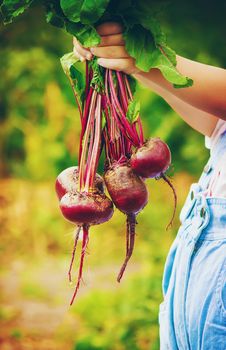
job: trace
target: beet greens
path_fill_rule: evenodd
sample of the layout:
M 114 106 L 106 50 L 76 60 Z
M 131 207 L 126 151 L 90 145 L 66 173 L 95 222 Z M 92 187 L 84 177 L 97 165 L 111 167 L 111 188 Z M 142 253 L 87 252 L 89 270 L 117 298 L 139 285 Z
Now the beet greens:
M 166 37 L 159 24 L 158 16 L 165 6 L 165 1 L 129 0 L 124 1 L 120 0 L 97 0 L 93 1 L 87 0 L 36 0 L 35 3 L 44 6 L 47 23 L 62 29 L 75 36 L 84 47 L 92 47 L 100 44 L 100 37 L 95 28 L 100 24 L 107 21 L 113 21 L 120 22 L 124 27 L 124 37 L 127 52 L 136 60 L 137 67 L 146 72 L 152 68 L 156 68 L 160 70 L 165 78 L 177 88 L 184 87 L 192 85 L 192 80 L 182 75 L 176 68 L 176 53 L 168 46 Z M 21 14 L 31 6 L 34 0 L 2 0 L 0 10 L 4 24 L 11 23 L 17 16 Z

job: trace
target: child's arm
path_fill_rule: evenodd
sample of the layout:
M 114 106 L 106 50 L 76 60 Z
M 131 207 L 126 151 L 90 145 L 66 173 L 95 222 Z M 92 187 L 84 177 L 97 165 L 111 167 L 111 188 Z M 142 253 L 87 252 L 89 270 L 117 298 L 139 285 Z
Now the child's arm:
M 193 86 L 188 88 L 175 89 L 169 82 L 165 80 L 159 70 L 153 69 L 147 73 L 139 71 L 133 75 L 139 80 L 139 81 L 147 86 L 152 83 L 154 83 L 165 89 L 177 97 L 199 109 L 216 116 L 222 119 L 226 120 L 226 70 L 197 62 L 178 56 L 177 57 L 177 69 L 184 75 L 188 76 L 194 80 Z
M 149 87 L 156 93 L 161 96 L 184 121 L 194 129 L 206 136 L 211 136 L 214 129 L 219 119 L 213 115 L 196 108 L 180 99 L 168 91 L 157 85 L 153 83 Z

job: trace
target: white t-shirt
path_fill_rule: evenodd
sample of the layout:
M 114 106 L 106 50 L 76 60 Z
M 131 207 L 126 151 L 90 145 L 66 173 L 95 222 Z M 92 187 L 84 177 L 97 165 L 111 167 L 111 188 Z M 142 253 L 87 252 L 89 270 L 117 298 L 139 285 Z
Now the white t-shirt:
M 221 197 L 226 198 L 226 152 L 224 152 L 220 158 L 214 171 L 211 178 L 206 195 L 209 197 Z M 208 149 L 210 149 L 210 153 L 212 153 L 213 152 L 219 138 L 226 129 L 226 121 L 220 120 L 219 120 L 211 136 L 212 137 L 206 137 L 205 140 L 205 144 Z

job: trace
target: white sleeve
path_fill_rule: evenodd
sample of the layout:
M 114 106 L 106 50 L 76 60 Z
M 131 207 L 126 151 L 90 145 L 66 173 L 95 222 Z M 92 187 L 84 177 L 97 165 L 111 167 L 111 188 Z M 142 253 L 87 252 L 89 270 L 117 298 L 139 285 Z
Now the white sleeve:
M 226 129 L 226 121 L 219 119 L 213 132 L 211 136 L 209 137 L 206 136 L 205 139 L 205 144 L 206 148 L 210 149 L 212 151 L 216 144 L 220 136 Z

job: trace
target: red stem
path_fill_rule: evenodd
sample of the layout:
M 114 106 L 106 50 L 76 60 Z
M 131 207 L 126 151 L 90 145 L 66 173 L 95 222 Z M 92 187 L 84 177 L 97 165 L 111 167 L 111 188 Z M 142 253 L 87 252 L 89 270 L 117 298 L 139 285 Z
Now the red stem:
M 110 88 L 112 97 L 112 101 L 117 112 L 120 116 L 124 125 L 124 127 L 130 136 L 135 146 L 139 145 L 139 139 L 138 139 L 136 134 L 134 134 L 134 132 L 129 122 L 126 117 L 126 116 L 121 107 L 117 97 L 113 81 L 112 75 L 112 71 L 110 69 L 109 71 L 109 76 Z
M 144 143 L 144 136 L 141 120 L 140 116 L 139 116 L 137 121 L 138 123 L 138 125 L 140 133 L 140 142 L 141 144 L 139 145 L 143 145 Z M 129 94 L 129 98 L 132 100 L 133 100 L 133 96 L 130 88 L 130 83 L 129 85 L 128 79 L 126 75 L 124 75 L 124 79 L 127 90 Z
M 95 120 L 94 137 L 94 141 L 92 149 L 92 153 L 90 162 L 88 165 L 88 171 L 86 180 L 85 189 L 88 192 L 90 188 L 93 188 L 94 180 L 97 169 L 100 151 L 101 135 L 101 123 L 102 119 L 101 108 L 101 96 L 99 93 L 97 96 L 97 100 L 95 112 Z
M 72 89 L 76 102 L 79 112 L 80 116 L 80 120 L 82 120 L 82 113 L 80 101 L 79 101 L 77 92 L 76 92 L 73 81 L 70 77 L 69 75 L 68 77 L 69 81 L 72 88 Z
M 121 91 L 122 103 L 124 107 L 125 113 L 126 113 L 128 106 L 128 101 L 125 88 L 124 83 L 122 79 L 121 73 L 117 71 L 116 74 L 118 79 L 119 85 Z
M 80 138 L 80 142 L 82 142 L 82 150 L 79 166 L 79 191 L 83 191 L 85 183 L 84 170 L 85 172 L 85 164 L 87 152 L 89 138 L 90 136 L 92 121 L 93 120 L 95 111 L 94 111 L 97 94 L 98 93 L 94 90 L 92 97 L 87 124 L 86 129 L 84 136 L 82 140 Z
M 82 124 L 81 132 L 80 137 L 79 155 L 79 164 L 80 162 L 82 151 L 82 146 L 83 138 L 86 128 L 88 118 L 90 109 L 90 105 L 94 90 L 91 87 L 88 93 L 88 96 L 86 100 L 84 111 L 83 113 Z

